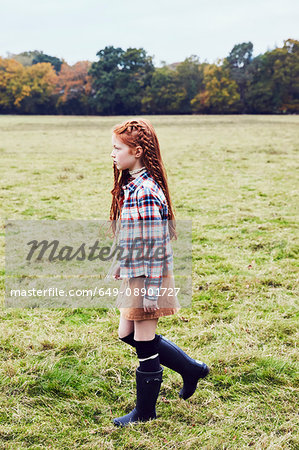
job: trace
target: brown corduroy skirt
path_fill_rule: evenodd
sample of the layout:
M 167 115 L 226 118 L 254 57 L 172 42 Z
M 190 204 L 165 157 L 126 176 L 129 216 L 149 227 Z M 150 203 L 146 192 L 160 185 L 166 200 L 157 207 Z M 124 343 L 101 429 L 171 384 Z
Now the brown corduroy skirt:
M 158 318 L 164 316 L 172 315 L 178 312 L 181 308 L 176 295 L 174 277 L 171 272 L 167 276 L 163 276 L 162 287 L 167 289 L 160 289 L 160 294 L 157 302 L 159 309 L 149 312 L 144 311 L 143 302 L 143 295 L 141 289 L 144 288 L 144 283 L 145 277 L 143 276 L 134 278 L 124 279 L 122 281 L 117 299 L 116 305 L 119 309 L 121 313 L 121 316 L 128 320 L 142 320 Z

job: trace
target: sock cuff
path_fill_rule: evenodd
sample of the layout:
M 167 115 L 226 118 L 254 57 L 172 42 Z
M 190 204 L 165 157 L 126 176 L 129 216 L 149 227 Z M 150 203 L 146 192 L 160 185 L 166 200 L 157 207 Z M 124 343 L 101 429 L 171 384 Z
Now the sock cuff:
M 158 347 L 159 336 L 157 335 L 156 334 L 154 339 L 149 341 L 136 341 L 135 339 L 136 353 L 137 351 L 138 358 L 147 358 L 153 355 L 154 354 L 159 354 Z
M 140 359 L 139 357 L 139 361 L 142 362 L 146 360 L 153 359 L 157 357 L 158 356 L 159 356 L 158 352 L 157 354 L 150 356 L 146 358 L 145 358 Z
M 128 344 L 135 347 L 134 332 L 133 332 L 128 335 L 124 337 L 120 338 L 119 339 Z

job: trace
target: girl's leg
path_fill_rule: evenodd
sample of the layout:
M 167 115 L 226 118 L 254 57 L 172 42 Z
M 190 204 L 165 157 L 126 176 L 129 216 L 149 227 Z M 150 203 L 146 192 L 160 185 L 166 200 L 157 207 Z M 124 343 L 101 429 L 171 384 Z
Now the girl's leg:
M 162 335 L 157 335 L 160 339 L 158 342 L 158 348 L 160 364 L 169 368 L 181 374 L 184 382 L 184 386 L 180 391 L 179 396 L 186 400 L 195 392 L 198 380 L 207 376 L 209 372 L 209 367 L 201 361 L 192 358 L 188 355 L 179 347 L 174 343 Z M 134 331 L 123 338 L 122 341 L 136 348 L 136 342 L 134 338 Z
M 158 320 L 158 318 L 154 319 L 149 319 L 138 321 L 134 321 L 134 339 L 137 341 L 144 341 L 153 340 L 155 337 L 156 328 Z
M 156 371 L 161 369 L 158 348 L 159 337 L 156 333 L 156 328 L 159 318 L 136 321 L 131 321 L 121 317 L 119 328 L 119 338 L 123 341 L 135 347 L 139 359 L 140 367 L 139 365 L 141 371 Z
M 136 370 L 136 384 L 137 396 L 135 408 L 129 413 L 113 420 L 114 424 L 118 426 L 124 426 L 131 422 L 145 421 L 156 418 L 156 412 L 155 408 L 162 381 L 163 368 L 159 364 L 159 355 L 157 347 L 157 341 L 155 333 L 158 319 L 148 319 L 150 320 L 134 321 L 136 342 L 136 350 L 139 360 L 140 365 Z
M 121 315 L 120 319 L 118 332 L 119 336 L 120 339 L 125 337 L 130 334 L 134 332 L 134 321 L 125 319 Z
M 158 318 L 154 319 L 150 319 L 138 321 L 134 321 L 134 338 L 136 345 L 136 350 L 138 357 L 140 365 L 138 370 L 145 372 L 153 372 L 161 370 L 158 347 L 158 337 L 155 333 L 158 320 Z

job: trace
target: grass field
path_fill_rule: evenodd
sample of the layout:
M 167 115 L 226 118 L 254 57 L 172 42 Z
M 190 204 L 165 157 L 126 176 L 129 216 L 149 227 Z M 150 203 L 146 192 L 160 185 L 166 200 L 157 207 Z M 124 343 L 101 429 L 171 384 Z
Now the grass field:
M 4 219 L 108 219 L 112 190 L 111 127 L 126 117 L 40 116 L 0 116 L 1 192 L 1 289 L 2 297 L 0 337 L 0 448 L 111 449 L 279 449 L 298 448 L 298 353 L 296 349 L 298 280 L 298 241 L 295 234 L 298 221 L 298 116 L 148 116 L 156 129 L 166 167 L 177 219 L 193 219 L 193 308 L 185 308 L 176 315 L 159 319 L 157 331 L 176 343 L 192 357 L 205 361 L 211 368 L 210 376 L 200 382 L 194 395 L 187 402 L 178 398 L 181 376 L 165 367 L 155 420 L 120 429 L 113 426 L 112 419 L 131 411 L 135 404 L 135 372 L 138 362 L 135 350 L 118 340 L 119 311 L 115 309 L 12 309 L 4 307 Z

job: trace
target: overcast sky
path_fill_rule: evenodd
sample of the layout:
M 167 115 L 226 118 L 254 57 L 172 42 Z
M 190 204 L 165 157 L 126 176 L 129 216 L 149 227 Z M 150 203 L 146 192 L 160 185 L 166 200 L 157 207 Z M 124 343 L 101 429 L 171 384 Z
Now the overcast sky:
M 153 56 L 155 66 L 161 66 L 161 61 L 168 63 L 183 61 L 187 57 L 193 54 L 198 56 L 201 61 L 213 62 L 228 55 L 235 44 L 251 41 L 253 45 L 253 56 L 283 45 L 283 40 L 290 38 L 299 40 L 299 0 L 143 0 L 24 0 L 0 0 L 1 14 L 0 43 L 0 56 L 7 57 L 9 53 L 38 50 L 50 55 L 65 59 L 67 63 L 72 64 L 82 60 L 97 61 L 96 53 L 109 44 L 125 50 L 129 47 L 144 48 L 149 55 Z

